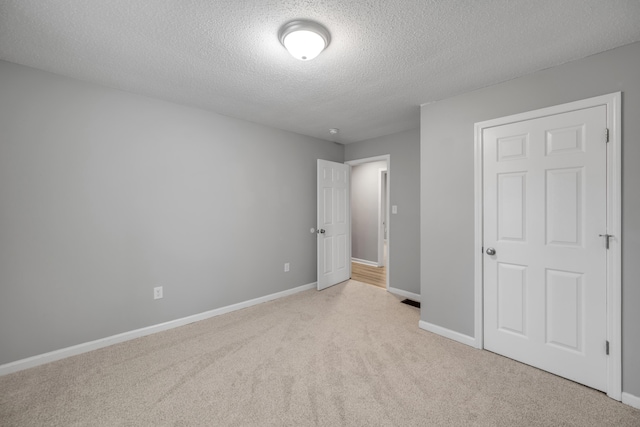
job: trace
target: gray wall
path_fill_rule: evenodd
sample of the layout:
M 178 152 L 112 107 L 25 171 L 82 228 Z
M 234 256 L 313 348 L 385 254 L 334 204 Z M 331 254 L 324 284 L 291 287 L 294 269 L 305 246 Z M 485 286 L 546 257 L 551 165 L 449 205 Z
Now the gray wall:
M 495 118 L 614 92 L 622 90 L 623 190 L 623 391 L 640 397 L 640 309 L 640 192 L 640 119 L 640 43 L 636 43 L 503 83 L 424 106 L 421 110 L 421 262 L 422 320 L 468 335 L 474 336 L 474 289 L 473 282 L 474 260 L 474 123 Z
M 420 295 L 420 180 L 420 129 L 414 129 L 382 137 L 351 144 L 345 145 L 345 161 L 354 160 L 376 156 L 389 154 L 391 158 L 389 170 L 389 177 L 390 205 L 398 205 L 398 215 L 390 214 L 388 243 L 389 253 L 389 286 Z
M 0 364 L 232 304 L 316 281 L 316 235 L 308 232 L 316 223 L 316 158 L 342 162 L 344 149 L 336 144 L 269 128 L 195 109 L 77 82 L 10 63 L 0 63 Z M 153 301 L 152 288 L 162 284 L 165 299 Z M 283 273 L 283 263 L 291 262 L 291 272 Z
M 376 263 L 378 262 L 378 241 L 379 227 L 378 223 L 379 207 L 379 181 L 380 169 L 387 169 L 386 161 L 372 162 L 354 166 L 351 171 L 351 209 L 352 257 Z

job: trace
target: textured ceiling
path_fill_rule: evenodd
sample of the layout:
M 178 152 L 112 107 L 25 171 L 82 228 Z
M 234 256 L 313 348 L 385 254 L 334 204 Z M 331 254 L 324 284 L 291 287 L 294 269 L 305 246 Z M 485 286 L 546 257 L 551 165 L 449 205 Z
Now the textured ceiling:
M 640 40 L 640 0 L 231 0 L 0 0 L 0 59 L 100 84 L 195 106 L 279 128 L 344 143 L 372 138 L 419 126 L 419 105 L 499 82 Z M 308 62 L 297 61 L 286 52 L 277 38 L 278 28 L 292 19 L 312 19 L 324 24 L 332 34 L 331 46 L 317 58 Z M 328 128 L 340 128 L 338 138 L 329 135 Z

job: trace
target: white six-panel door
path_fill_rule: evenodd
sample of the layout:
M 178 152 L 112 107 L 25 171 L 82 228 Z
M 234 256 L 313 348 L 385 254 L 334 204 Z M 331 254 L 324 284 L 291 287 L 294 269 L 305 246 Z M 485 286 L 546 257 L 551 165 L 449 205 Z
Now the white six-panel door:
M 349 279 L 351 275 L 350 224 L 350 217 L 349 192 L 350 188 L 349 165 L 323 160 L 318 160 L 317 169 L 317 223 L 318 227 L 317 240 L 317 289 L 321 290 Z
M 606 106 L 598 106 L 484 129 L 482 133 L 483 154 L 484 346 L 490 350 L 600 390 L 607 390 L 607 362 L 606 349 L 607 323 L 606 250 L 606 219 Z

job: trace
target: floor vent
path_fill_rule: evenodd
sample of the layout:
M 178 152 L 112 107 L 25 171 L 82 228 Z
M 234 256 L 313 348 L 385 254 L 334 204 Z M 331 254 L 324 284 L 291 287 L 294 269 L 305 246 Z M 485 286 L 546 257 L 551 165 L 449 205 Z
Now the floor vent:
M 408 299 L 403 299 L 405 300 L 401 301 L 402 303 L 413 306 L 414 307 L 420 308 L 421 305 L 420 302 L 418 302 Z

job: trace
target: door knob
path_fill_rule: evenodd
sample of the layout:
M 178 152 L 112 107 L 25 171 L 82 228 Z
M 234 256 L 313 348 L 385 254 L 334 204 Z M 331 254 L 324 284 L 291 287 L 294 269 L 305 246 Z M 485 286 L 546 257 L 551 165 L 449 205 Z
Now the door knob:
M 318 228 L 317 233 L 322 234 L 326 233 L 325 232 L 325 230 L 323 229 L 319 229 Z
M 605 237 L 606 247 L 606 249 L 610 249 L 610 239 L 615 236 L 608 234 L 599 234 L 599 237 Z
M 491 256 L 496 254 L 496 250 L 494 248 L 490 247 L 491 248 L 487 248 L 486 253 L 487 255 L 491 255 Z

